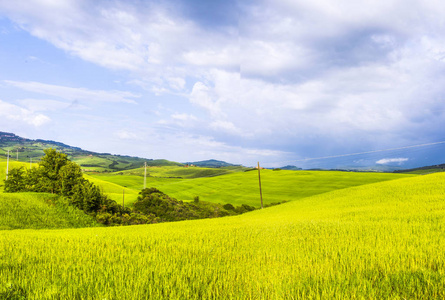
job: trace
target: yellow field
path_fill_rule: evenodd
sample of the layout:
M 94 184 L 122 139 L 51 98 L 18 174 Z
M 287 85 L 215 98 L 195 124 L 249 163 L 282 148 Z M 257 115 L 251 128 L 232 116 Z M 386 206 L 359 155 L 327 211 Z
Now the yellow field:
M 28 295 L 28 299 L 386 299 L 443 299 L 445 295 L 445 174 L 439 173 L 348 188 L 314 196 L 234 217 L 126 227 L 55 230 L 34 230 L 0 231 L 0 296 L 12 291 Z

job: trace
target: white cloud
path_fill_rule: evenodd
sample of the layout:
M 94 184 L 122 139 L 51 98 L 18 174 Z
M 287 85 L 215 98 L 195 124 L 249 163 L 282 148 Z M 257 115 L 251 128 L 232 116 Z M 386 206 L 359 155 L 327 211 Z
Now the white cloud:
M 184 80 L 186 76 L 199 77 L 203 70 L 210 67 L 228 69 L 239 68 L 238 30 L 227 28 L 221 32 L 198 26 L 195 22 L 182 16 L 175 6 L 149 1 L 136 3 L 132 2 L 118 1 L 104 5 L 104 2 L 65 1 L 61 4 L 56 5 L 44 0 L 18 0 L 13 2 L 0 1 L 0 9 L 22 28 L 34 36 L 47 41 L 70 54 L 110 69 L 131 71 L 135 77 L 144 81 L 147 86 L 154 85 L 159 89 L 166 88 L 176 90 L 185 89 Z
M 191 103 L 195 104 L 209 111 L 213 115 L 219 115 L 220 109 L 216 101 L 214 93 L 211 87 L 208 86 L 201 82 L 198 82 L 194 84 L 192 91 L 190 95 L 190 99 Z
M 130 140 L 140 140 L 141 138 L 133 131 L 122 129 L 115 132 L 115 134 L 119 139 Z
M 76 88 L 42 83 L 38 82 L 24 82 L 5 80 L 4 82 L 7 84 L 24 90 L 57 97 L 68 100 L 83 100 L 104 102 L 127 103 L 135 104 L 137 102 L 133 98 L 138 98 L 141 96 L 130 92 L 120 91 L 92 90 L 84 88 Z
M 70 107 L 71 103 L 67 103 L 65 102 L 47 99 L 24 99 L 16 101 L 19 103 L 24 107 L 31 111 L 35 112 L 38 111 L 56 111 Z
M 409 160 L 408 158 L 383 158 L 385 159 L 381 159 L 375 162 L 378 164 L 383 164 L 396 163 L 400 164 Z
M 26 123 L 35 127 L 39 127 L 51 121 L 50 118 L 45 115 L 39 113 L 35 113 L 32 111 L 0 100 L 0 119 L 3 119 L 0 123 L 4 126 L 10 122 L 14 122 L 15 124 Z
M 241 132 L 241 130 L 235 126 L 232 122 L 220 120 L 216 120 L 216 121 L 210 123 L 210 127 L 218 131 L 220 130 L 233 134 L 240 134 Z
M 182 113 L 178 113 L 171 115 L 171 117 L 176 120 L 183 121 L 195 121 L 198 119 L 193 115 Z

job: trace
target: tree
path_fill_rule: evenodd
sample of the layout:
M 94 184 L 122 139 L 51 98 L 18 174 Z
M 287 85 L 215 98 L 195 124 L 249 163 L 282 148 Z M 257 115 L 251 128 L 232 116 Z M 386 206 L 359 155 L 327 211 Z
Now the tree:
M 60 194 L 64 196 L 68 196 L 69 197 L 73 195 L 73 190 L 75 186 L 83 183 L 83 175 L 80 166 L 70 161 L 68 161 L 65 165 L 61 167 L 59 171 L 58 178 L 60 182 Z
M 57 151 L 54 149 L 50 148 L 44 150 L 45 155 L 42 158 L 39 164 L 40 173 L 41 177 L 41 181 L 47 192 L 50 192 L 58 194 L 61 192 L 62 185 L 61 184 L 59 175 L 60 169 L 70 162 L 66 154 Z
M 14 192 L 18 192 L 24 190 L 25 186 L 25 179 L 24 181 L 25 174 L 22 166 L 21 168 L 17 168 L 11 169 L 8 175 L 8 179 L 6 180 L 5 181 L 4 191 L 7 192 L 13 193 Z

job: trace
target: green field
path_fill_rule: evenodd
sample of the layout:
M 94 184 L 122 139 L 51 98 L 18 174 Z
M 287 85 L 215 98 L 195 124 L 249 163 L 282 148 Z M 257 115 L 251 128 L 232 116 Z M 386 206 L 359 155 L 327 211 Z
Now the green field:
M 11 229 L 41 229 L 64 228 L 74 228 L 98 226 L 95 219 L 87 215 L 82 211 L 71 206 L 65 201 L 59 200 L 56 195 L 40 193 L 11 193 L 13 194 L 0 193 L 0 230 Z
M 0 231 L 0 296 L 14 291 L 31 299 L 441 299 L 445 298 L 445 222 L 445 172 L 429 175 L 412 177 L 342 189 L 304 198 L 284 204 L 233 217 L 125 227 L 52 230 L 28 230 Z M 303 178 L 316 176 L 310 172 Z M 362 175 L 353 172 L 350 176 Z
M 384 173 L 365 173 L 330 171 L 283 171 L 262 170 L 261 173 L 264 204 L 286 201 L 291 201 L 305 197 L 330 191 L 365 184 L 406 177 L 415 175 Z M 169 195 L 180 200 L 193 200 L 194 196 L 199 196 L 201 200 L 218 203 L 230 203 L 234 205 L 246 204 L 257 207 L 261 206 L 257 170 L 248 172 L 237 172 L 215 177 L 187 179 L 147 177 L 147 187 L 155 187 Z M 119 172 L 111 174 L 91 174 L 89 176 L 123 186 L 137 193 L 143 188 L 143 176 L 119 174 Z M 107 194 L 112 190 L 104 186 L 104 190 Z M 101 182 L 92 180 L 101 187 Z M 159 173 L 163 169 L 169 168 L 157 168 Z M 200 168 L 192 168 L 197 170 Z

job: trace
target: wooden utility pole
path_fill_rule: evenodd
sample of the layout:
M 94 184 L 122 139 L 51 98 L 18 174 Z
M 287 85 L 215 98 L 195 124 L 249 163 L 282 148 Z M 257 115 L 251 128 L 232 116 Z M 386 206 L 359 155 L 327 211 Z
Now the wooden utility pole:
M 146 170 L 147 166 L 146 162 L 144 162 L 144 190 L 146 187 Z
M 6 176 L 6 180 L 8 180 L 8 176 L 9 166 L 9 151 L 8 149 L 7 156 L 7 161 Z
M 261 202 L 261 207 L 263 210 L 263 206 L 262 191 L 261 183 L 260 170 L 260 165 L 258 161 L 258 169 L 259 185 L 260 196 Z

